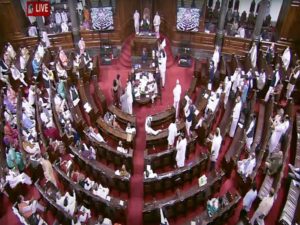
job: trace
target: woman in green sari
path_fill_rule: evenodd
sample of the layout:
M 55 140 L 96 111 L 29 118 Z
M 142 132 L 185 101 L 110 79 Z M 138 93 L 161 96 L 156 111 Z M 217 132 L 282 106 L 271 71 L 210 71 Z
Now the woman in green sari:
M 8 168 L 12 169 L 13 168 L 18 168 L 19 171 L 23 171 L 25 168 L 25 164 L 23 160 L 22 153 L 18 152 L 15 151 L 17 150 L 13 147 L 10 147 L 7 154 L 6 155 L 6 160 Z

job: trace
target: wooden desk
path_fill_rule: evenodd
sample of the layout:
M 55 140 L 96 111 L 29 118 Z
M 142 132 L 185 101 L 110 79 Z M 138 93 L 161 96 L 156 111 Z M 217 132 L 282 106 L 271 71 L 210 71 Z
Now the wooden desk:
M 99 142 L 93 139 L 90 139 L 88 135 L 86 129 L 84 132 L 86 136 L 96 150 L 97 152 L 97 157 L 98 155 L 101 159 L 105 159 L 108 163 L 113 163 L 115 167 L 119 168 L 124 164 L 128 170 L 132 170 L 133 166 L 133 149 L 129 149 L 127 153 L 123 153 L 118 151 L 114 148 L 108 145 L 107 143 Z
M 51 207 L 50 208 L 54 209 L 56 213 L 58 220 L 63 224 L 71 225 L 74 218 L 74 217 L 64 211 L 64 209 L 57 204 L 55 200 L 50 197 L 47 192 L 44 191 L 42 187 L 38 184 L 38 180 L 35 184 L 35 186 L 38 190 L 39 192 L 42 196 L 47 202 Z
M 117 117 L 116 116 L 117 121 L 123 123 L 126 127 L 129 122 L 132 126 L 136 127 L 136 116 L 132 115 L 129 114 L 124 112 L 120 109 L 113 105 L 109 105 L 111 106 L 108 106 L 108 110 L 112 113 L 116 115 Z
M 176 112 L 174 107 L 172 106 L 165 110 L 166 111 L 161 112 L 151 115 L 152 119 L 151 124 L 152 127 L 155 127 L 160 126 L 166 123 L 169 123 L 175 121 L 175 112 Z
M 61 179 L 62 177 L 62 180 L 70 189 L 75 191 L 77 196 L 77 201 L 80 200 L 79 202 L 84 202 L 85 204 L 90 206 L 90 209 L 94 208 L 103 215 L 113 220 L 114 221 L 123 221 L 119 219 L 121 218 L 125 218 L 127 207 L 127 202 L 126 200 L 122 200 L 112 196 L 110 196 L 110 200 L 105 199 L 93 194 L 92 191 L 90 191 L 86 190 L 77 183 L 76 183 L 61 170 L 57 164 L 58 163 L 54 163 L 53 167 L 58 174 Z
M 135 36 L 132 41 L 131 43 L 132 51 L 132 56 L 141 56 L 142 52 L 142 49 L 145 48 L 147 49 L 149 57 L 150 57 L 150 54 L 152 54 L 152 49 L 156 47 L 157 45 L 157 38 L 154 36 Z
M 109 187 L 111 189 L 116 189 L 125 193 L 128 193 L 129 189 L 129 185 L 130 179 L 129 177 L 124 177 L 116 175 L 114 171 L 108 167 L 107 167 L 102 164 L 101 164 L 94 160 L 90 160 L 86 159 L 81 155 L 77 149 L 72 146 L 68 146 L 74 156 L 81 168 L 86 170 L 94 179 L 98 181 L 105 186 Z
M 160 134 L 154 135 L 146 134 L 146 146 L 149 147 L 154 146 L 152 145 L 156 145 L 163 144 L 161 145 L 167 144 L 168 132 L 168 128 L 167 128 L 163 130 L 159 133 Z M 177 123 L 177 128 L 178 132 L 182 131 L 185 127 L 185 122 L 183 121 L 179 121 L 181 122 Z
M 114 128 L 106 123 L 103 118 L 99 117 L 96 121 L 102 132 L 110 136 L 117 142 L 121 141 L 120 140 L 128 146 L 133 147 L 134 145 L 134 137 L 136 137 L 132 135 L 127 133 L 124 131 L 118 128 Z
M 150 164 L 152 169 L 154 170 L 160 168 L 162 168 L 166 166 L 174 166 L 176 162 L 175 158 L 176 156 L 176 148 L 174 147 L 154 154 L 148 154 L 148 150 L 146 150 L 145 155 L 145 162 L 146 164 Z M 197 136 L 193 136 L 192 138 L 188 140 L 186 152 L 186 158 L 188 158 L 190 153 L 194 151 L 196 147 L 196 141 L 198 137 Z
M 236 207 L 241 197 L 236 191 L 235 195 L 228 192 L 227 191 L 226 196 L 229 202 L 226 206 L 221 208 L 218 212 L 209 217 L 208 214 L 207 210 L 206 210 L 198 216 L 192 219 L 192 220 L 185 223 L 183 224 L 186 225 L 190 225 L 192 221 L 193 222 L 198 225 L 218 224 L 223 224 L 230 216 L 233 211 Z
M 207 178 L 207 183 L 201 187 L 197 184 L 192 187 L 188 190 L 184 192 L 177 194 L 171 196 L 158 201 L 149 202 L 144 204 L 143 214 L 143 218 L 144 224 L 151 223 L 160 222 L 160 213 L 159 209 L 163 207 L 166 211 L 167 216 L 168 214 L 168 219 L 179 216 L 187 211 L 188 208 L 193 207 L 197 207 L 200 203 L 204 201 L 216 191 L 218 191 L 221 185 L 222 180 L 224 173 L 222 172 L 215 174 L 209 174 Z
M 150 178 L 144 179 L 144 193 L 146 194 L 150 194 L 154 195 L 156 193 L 161 192 L 165 192 L 171 189 L 173 190 L 179 187 L 179 186 L 183 186 L 185 183 L 190 182 L 196 177 L 199 178 L 206 168 L 208 156 L 205 154 L 200 154 L 202 155 L 198 158 L 197 158 L 192 162 L 185 166 L 186 167 L 179 168 L 174 171 L 158 174 L 159 175 L 155 178 Z

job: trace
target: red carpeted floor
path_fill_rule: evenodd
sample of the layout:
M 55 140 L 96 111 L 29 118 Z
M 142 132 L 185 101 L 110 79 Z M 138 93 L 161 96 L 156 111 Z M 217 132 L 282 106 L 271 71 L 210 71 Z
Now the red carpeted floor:
M 127 219 L 127 225 L 142 225 L 142 213 L 144 201 L 143 184 L 144 159 L 145 139 L 144 121 L 146 116 L 159 112 L 164 110 L 173 104 L 173 96 L 172 91 L 175 85 L 177 79 L 179 79 L 182 86 L 182 97 L 189 87 L 193 73 L 193 67 L 189 68 L 178 67 L 171 55 L 171 49 L 167 44 L 168 67 L 166 75 L 166 85 L 162 92 L 162 101 L 156 100 L 154 104 L 145 105 L 145 106 L 134 105 L 134 113 L 137 118 L 137 129 L 136 144 L 134 149 L 133 168 L 130 186 L 130 192 Z M 100 73 L 100 86 L 106 96 L 109 104 L 111 101 L 111 89 L 113 80 L 117 74 L 121 74 L 121 80 L 124 88 L 131 66 L 130 58 L 131 54 L 130 45 L 131 36 L 123 46 L 120 58 L 114 62 L 112 66 L 101 66 Z M 271 225 L 276 224 L 285 201 L 287 189 L 287 181 L 284 179 L 275 204 L 266 219 L 266 224 Z M 12 205 L 5 196 L 0 196 L 1 205 L 0 210 L 1 215 L 0 224 L 16 225 L 20 223 L 18 219 L 13 213 L 11 209 Z M 224 181 L 219 194 L 221 195 L 232 189 L 237 189 L 236 184 L 237 175 L 235 169 L 231 173 L 230 178 Z M 200 206 L 196 211 L 188 213 L 186 217 L 180 217 L 175 220 L 169 220 L 170 224 L 181 224 L 202 212 L 205 206 Z M 218 161 L 218 168 L 220 168 L 222 160 L 232 141 L 227 137 L 224 142 Z M 236 224 L 241 208 L 241 202 L 240 202 L 233 215 L 228 221 L 224 221 L 224 224 L 232 225 Z M 28 190 L 24 190 L 24 195 L 28 198 L 40 196 L 32 185 Z M 255 182 L 260 186 L 264 176 L 260 170 Z M 43 217 L 49 222 L 54 220 L 52 213 L 48 212 Z M 249 215 L 251 217 L 257 205 L 254 205 Z M 204 148 L 198 145 L 197 152 L 203 151 Z M 217 122 L 221 120 L 221 116 Z M 199 92 L 199 87 L 196 91 Z M 192 160 L 192 155 L 189 160 Z

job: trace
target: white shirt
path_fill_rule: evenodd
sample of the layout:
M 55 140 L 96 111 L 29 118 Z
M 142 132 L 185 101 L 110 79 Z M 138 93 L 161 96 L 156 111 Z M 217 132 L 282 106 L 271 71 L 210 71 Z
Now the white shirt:
M 242 102 L 240 101 L 237 103 L 236 104 L 233 110 L 233 114 L 232 118 L 235 119 L 239 120 L 237 119 L 239 119 L 242 106 Z
M 221 146 L 222 141 L 222 137 L 221 135 L 217 136 L 215 134 L 212 141 L 211 152 L 211 161 L 216 162 L 218 157 Z
M 161 22 L 160 17 L 160 16 L 156 14 L 154 17 L 153 24 L 155 26 L 159 26 Z
M 180 101 L 181 91 L 181 85 L 180 84 L 176 84 L 175 88 L 173 90 L 174 102 L 179 102 Z
M 66 23 L 68 22 L 68 19 L 67 14 L 64 10 L 61 14 L 62 21 Z
M 139 25 L 140 16 L 139 12 L 136 11 L 133 16 L 134 21 L 135 25 Z
M 244 198 L 243 199 L 243 206 L 247 212 L 249 211 L 251 207 L 254 200 L 256 199 L 257 195 L 257 190 L 253 191 L 253 189 L 250 189 L 246 194 Z
M 59 12 L 56 12 L 55 15 L 55 23 L 57 24 L 61 24 L 62 20 L 61 15 Z

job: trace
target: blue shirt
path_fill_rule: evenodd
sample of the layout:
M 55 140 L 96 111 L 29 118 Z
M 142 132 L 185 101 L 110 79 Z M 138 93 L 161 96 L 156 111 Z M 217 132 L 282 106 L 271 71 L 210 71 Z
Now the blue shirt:
M 253 189 L 250 189 L 246 194 L 243 200 L 243 208 L 248 212 L 249 212 L 253 202 L 256 199 L 257 195 L 257 190 L 253 191 Z

